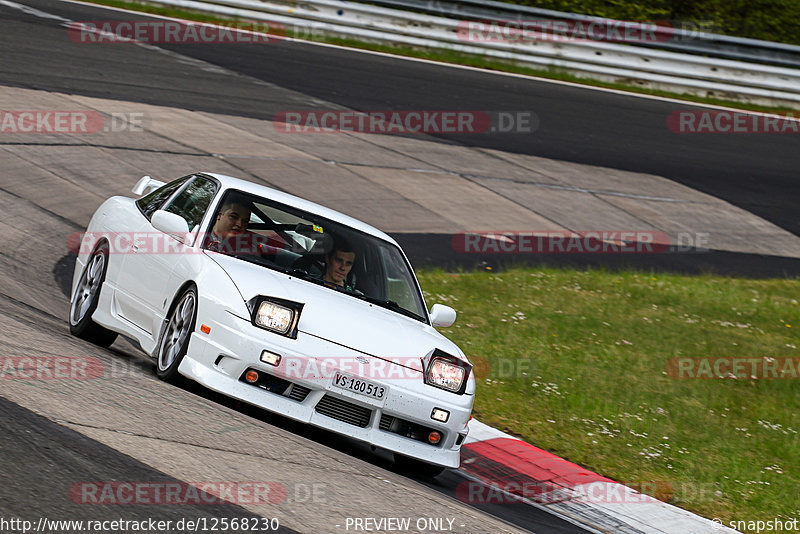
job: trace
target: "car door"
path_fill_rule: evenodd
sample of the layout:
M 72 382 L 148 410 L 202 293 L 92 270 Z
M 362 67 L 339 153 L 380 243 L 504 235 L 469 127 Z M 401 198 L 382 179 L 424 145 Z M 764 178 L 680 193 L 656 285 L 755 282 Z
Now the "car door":
M 118 317 L 148 334 L 152 333 L 150 329 L 146 328 L 147 316 L 137 296 L 140 279 L 135 274 L 135 269 L 140 267 L 142 248 L 140 243 L 134 243 L 134 239 L 140 240 L 152 235 L 153 229 L 150 220 L 154 212 L 159 209 L 173 196 L 186 185 L 191 176 L 187 176 L 169 183 L 142 197 L 135 202 L 139 212 L 128 219 L 112 219 L 116 223 L 108 228 L 111 233 L 111 241 L 120 245 L 111 247 L 112 257 L 106 279 L 114 286 L 113 311 Z
M 156 230 L 149 221 L 156 210 L 151 209 L 132 228 L 132 252 L 124 257 L 117 282 L 118 294 L 117 302 L 120 315 L 153 338 L 157 337 L 161 321 L 172 296 L 168 286 L 173 269 L 185 261 L 184 255 L 193 253 L 196 248 L 183 246 L 182 241 Z M 191 178 L 159 208 L 183 216 L 192 231 L 200 223 L 217 189 L 217 182 L 207 177 L 200 175 Z

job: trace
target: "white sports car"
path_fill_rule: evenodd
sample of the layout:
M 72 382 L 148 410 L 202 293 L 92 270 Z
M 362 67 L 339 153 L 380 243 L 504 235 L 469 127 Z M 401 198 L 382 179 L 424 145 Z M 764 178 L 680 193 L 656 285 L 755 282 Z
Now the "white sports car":
M 466 438 L 476 384 L 464 352 L 433 328 L 450 326 L 456 318 L 454 309 L 436 303 L 429 312 L 408 260 L 394 239 L 363 222 L 292 195 L 224 175 L 196 173 L 166 184 L 145 176 L 132 189 L 137 199 L 119 196 L 108 199 L 96 211 L 81 242 L 74 272 L 69 324 L 74 335 L 108 347 L 119 333 L 137 340 L 145 352 L 155 358 L 157 375 L 167 381 L 181 374 L 213 390 L 285 416 L 352 437 L 394 452 L 396 464 L 411 472 L 434 475 L 446 467 L 458 467 L 460 447 Z

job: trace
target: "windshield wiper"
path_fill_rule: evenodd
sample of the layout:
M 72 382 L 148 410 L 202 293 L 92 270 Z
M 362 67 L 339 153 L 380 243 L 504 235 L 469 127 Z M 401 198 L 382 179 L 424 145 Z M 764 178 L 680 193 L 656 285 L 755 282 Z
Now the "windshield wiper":
M 395 301 L 386 299 L 382 299 L 352 292 L 347 292 L 350 294 L 369 302 L 397 312 L 415 319 L 422 322 L 425 322 L 425 318 L 401 306 Z
M 284 267 L 277 265 L 271 264 L 269 267 L 273 268 L 288 275 L 311 282 L 321 285 L 325 283 L 323 281 L 311 275 L 307 270 L 291 267 Z
M 294 276 L 298 278 L 307 279 L 311 278 L 309 272 L 303 269 L 295 268 L 289 268 L 285 270 L 285 273 Z

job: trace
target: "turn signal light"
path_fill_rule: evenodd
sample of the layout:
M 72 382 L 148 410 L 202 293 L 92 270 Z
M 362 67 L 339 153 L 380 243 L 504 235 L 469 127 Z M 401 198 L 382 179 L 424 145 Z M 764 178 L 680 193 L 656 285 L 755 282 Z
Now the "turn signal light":
M 441 439 L 441 434 L 437 431 L 433 431 L 429 433 L 428 438 L 428 442 L 431 444 L 438 444 Z
M 245 376 L 245 379 L 248 383 L 253 384 L 257 382 L 259 378 L 259 376 L 257 372 L 252 370 L 248 370 Z

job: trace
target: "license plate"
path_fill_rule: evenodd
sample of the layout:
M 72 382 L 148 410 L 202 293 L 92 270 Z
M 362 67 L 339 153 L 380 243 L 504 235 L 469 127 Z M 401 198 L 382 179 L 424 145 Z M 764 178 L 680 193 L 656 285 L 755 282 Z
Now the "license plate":
M 360 378 L 344 373 L 336 372 L 333 378 L 333 385 L 339 388 L 375 399 L 379 400 L 383 400 L 389 388 L 378 384 L 371 381 Z

